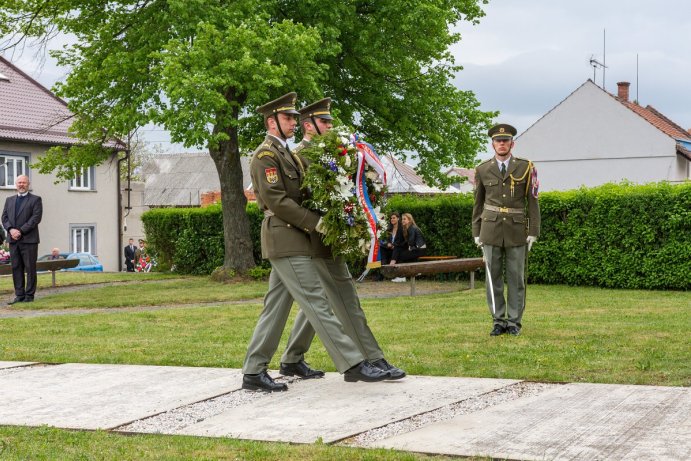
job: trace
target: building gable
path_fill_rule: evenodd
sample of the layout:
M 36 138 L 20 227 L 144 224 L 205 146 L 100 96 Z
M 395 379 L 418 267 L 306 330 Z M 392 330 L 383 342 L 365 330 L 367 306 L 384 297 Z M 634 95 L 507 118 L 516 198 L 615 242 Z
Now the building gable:
M 618 159 L 642 157 L 671 157 L 675 155 L 675 140 L 653 125 L 589 80 L 540 119 L 516 139 L 515 154 L 537 162 L 565 161 L 596 159 Z

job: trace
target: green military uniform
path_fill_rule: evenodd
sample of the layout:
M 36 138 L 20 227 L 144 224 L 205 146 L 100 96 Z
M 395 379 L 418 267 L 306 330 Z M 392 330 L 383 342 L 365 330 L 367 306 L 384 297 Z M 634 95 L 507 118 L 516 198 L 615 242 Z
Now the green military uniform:
M 343 332 L 343 328 L 331 309 L 311 258 L 312 247 L 309 234 L 314 231 L 320 216 L 300 205 L 305 197 L 301 184 L 304 170 L 298 157 L 292 155 L 288 148 L 283 146 L 279 139 L 269 135 L 253 154 L 250 166 L 251 177 L 258 205 L 265 213 L 261 231 L 262 256 L 270 261 L 272 268 L 269 280 L 269 289 L 264 299 L 264 306 L 251 340 L 243 366 L 243 374 L 257 374 L 266 370 L 277 348 L 289 314 L 293 298 L 298 302 L 301 311 L 312 324 L 339 372 L 343 372 L 363 361 L 364 357 L 352 340 Z M 295 93 L 290 93 L 257 109 L 264 115 L 280 112 L 295 114 Z
M 532 162 L 510 155 L 508 167 L 502 176 L 496 157 L 479 164 L 475 171 L 475 199 L 472 218 L 472 232 L 474 237 L 478 237 L 483 246 L 484 255 L 489 264 L 495 304 L 493 316 L 495 326 L 521 328 L 521 321 L 525 305 L 525 265 L 527 249 L 526 239 L 530 235 L 538 238 L 540 230 L 540 213 Z M 517 131 L 509 125 L 501 124 L 489 129 L 489 135 L 494 138 L 501 136 L 512 139 Z M 508 288 L 508 300 L 504 300 L 504 261 L 506 265 L 506 273 Z M 487 288 L 488 306 L 492 309 L 492 295 L 489 282 Z
M 311 254 L 321 282 L 325 290 L 330 304 L 334 312 L 343 326 L 345 332 L 355 343 L 362 354 L 371 362 L 384 358 L 384 355 L 367 323 L 365 314 L 361 307 L 358 295 L 351 275 L 345 262 L 340 258 L 334 258 L 329 247 L 324 244 L 320 235 L 313 231 L 310 235 L 311 241 Z M 300 311 L 297 316 L 289 338 L 287 347 L 281 359 L 281 363 L 296 363 L 304 359 L 304 355 L 308 350 L 315 335 L 315 331 L 304 313 Z M 316 112 L 320 114 L 329 113 L 328 98 L 300 110 L 302 120 L 305 114 Z M 303 139 L 295 149 L 296 153 L 308 146 L 310 142 Z M 308 159 L 300 157 L 306 169 L 308 165 Z M 292 303 L 292 299 L 285 301 Z

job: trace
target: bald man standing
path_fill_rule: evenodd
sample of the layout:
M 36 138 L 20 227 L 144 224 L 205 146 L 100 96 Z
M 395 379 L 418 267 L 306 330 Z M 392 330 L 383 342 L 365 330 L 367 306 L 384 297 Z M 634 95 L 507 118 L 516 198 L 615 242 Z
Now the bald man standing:
M 42 218 L 42 198 L 29 192 L 30 181 L 27 175 L 20 175 L 14 180 L 17 194 L 7 198 L 2 215 L 2 223 L 8 234 L 8 240 L 10 251 L 15 293 L 15 297 L 9 304 L 21 302 L 33 302 L 37 281 L 36 264 L 38 251 L 39 237 L 38 225 Z

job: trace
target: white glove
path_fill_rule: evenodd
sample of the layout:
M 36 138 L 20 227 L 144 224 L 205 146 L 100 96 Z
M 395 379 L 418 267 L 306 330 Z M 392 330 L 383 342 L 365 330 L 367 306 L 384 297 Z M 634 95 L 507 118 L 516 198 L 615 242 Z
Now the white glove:
M 323 223 L 323 218 L 320 218 L 315 228 L 316 231 L 322 234 L 326 234 L 326 230 Z
M 480 237 L 478 236 L 479 237 L 474 237 L 474 241 L 477 246 L 480 247 L 482 246 L 482 242 L 480 241 Z
M 537 237 L 533 236 L 528 236 L 526 240 L 526 242 L 528 246 L 528 251 L 530 251 L 533 244 L 534 243 L 537 241 Z

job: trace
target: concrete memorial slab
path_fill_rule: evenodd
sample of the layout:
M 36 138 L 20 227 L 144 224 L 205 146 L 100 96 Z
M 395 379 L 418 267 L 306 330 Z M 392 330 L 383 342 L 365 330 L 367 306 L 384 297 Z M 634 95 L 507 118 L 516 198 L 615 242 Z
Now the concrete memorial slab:
M 291 384 L 287 392 L 273 393 L 269 398 L 238 407 L 180 430 L 179 434 L 206 436 L 226 436 L 243 439 L 300 443 L 311 443 L 321 438 L 326 443 L 338 441 L 356 434 L 506 386 L 518 382 L 514 380 L 409 376 L 401 380 L 375 383 L 345 383 L 341 374 L 328 373 L 324 379 L 304 380 Z
M 0 361 L 0 369 L 7 369 L 12 368 L 21 367 L 29 365 L 36 363 L 37 362 L 20 362 L 4 361 Z
M 691 460 L 691 388 L 673 387 L 588 384 L 568 384 L 541 394 L 427 426 L 418 430 L 379 441 L 374 446 L 403 450 L 464 456 L 485 456 L 502 459 L 541 460 Z
M 241 370 L 233 369 L 123 365 L 63 364 L 43 367 L 29 367 L 20 372 L 0 374 L 0 425 L 49 425 L 63 428 L 86 429 L 108 429 L 164 411 L 241 388 Z

